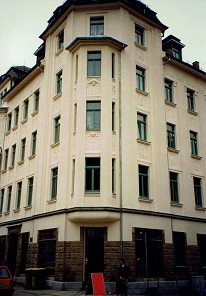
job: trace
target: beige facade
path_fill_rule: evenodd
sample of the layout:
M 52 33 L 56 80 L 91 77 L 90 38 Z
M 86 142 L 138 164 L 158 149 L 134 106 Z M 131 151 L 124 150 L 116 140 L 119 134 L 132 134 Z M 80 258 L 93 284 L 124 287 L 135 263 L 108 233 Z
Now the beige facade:
M 127 5 L 125 1 L 110 1 L 106 4 L 86 1 L 82 4 L 66 1 L 50 20 L 48 26 L 41 36 L 45 43 L 36 52 L 38 62 L 43 47 L 46 51 L 41 59 L 16 86 L 12 87 L 3 97 L 3 104 L 0 108 L 0 144 L 2 151 L 0 181 L 1 197 L 0 234 L 2 250 L 1 260 L 6 260 L 17 277 L 23 274 L 26 267 L 47 267 L 51 277 L 57 281 L 87 281 L 89 272 L 104 271 L 106 282 L 114 279 L 116 265 L 120 256 L 125 256 L 131 268 L 131 277 L 133 281 L 146 278 L 146 264 L 143 252 L 147 239 L 149 256 L 149 278 L 172 280 L 177 276 L 181 279 L 188 279 L 193 275 L 202 275 L 205 259 L 201 252 L 206 243 L 205 184 L 205 120 L 206 74 L 198 68 L 185 63 L 181 60 L 162 51 L 162 36 L 167 27 L 160 23 L 152 11 L 140 2 Z M 173 250 L 173 243 L 185 257 L 183 262 Z M 171 101 L 165 98 L 165 86 L 167 82 L 170 89 Z M 193 108 L 188 107 L 188 91 L 192 96 Z M 194 185 L 197 190 L 197 198 L 195 204 Z M 191 142 L 198 151 L 191 151 Z M 12 262 L 8 255 L 15 254 Z M 11 126 L 7 126 L 11 114 Z M 5 88 L 2 82 L 0 92 Z M 168 145 L 168 132 L 171 137 Z

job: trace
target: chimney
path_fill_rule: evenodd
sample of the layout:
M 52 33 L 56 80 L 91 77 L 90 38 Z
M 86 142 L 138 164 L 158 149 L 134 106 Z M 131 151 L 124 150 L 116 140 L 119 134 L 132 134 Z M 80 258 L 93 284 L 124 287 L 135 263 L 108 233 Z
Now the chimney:
M 194 65 L 192 66 L 199 69 L 199 63 L 200 62 L 196 61 L 195 62 L 194 61 L 192 65 Z

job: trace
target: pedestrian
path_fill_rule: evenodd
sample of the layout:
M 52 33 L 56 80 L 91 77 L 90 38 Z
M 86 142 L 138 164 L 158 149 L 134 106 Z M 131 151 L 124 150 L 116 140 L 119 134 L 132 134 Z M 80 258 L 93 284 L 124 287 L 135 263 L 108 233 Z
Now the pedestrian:
M 126 262 L 125 261 L 122 257 L 120 260 L 120 262 L 117 271 L 116 291 L 117 296 L 119 295 L 123 295 L 127 296 L 128 282 L 128 281 L 130 274 L 130 269 L 128 265 L 124 263 Z

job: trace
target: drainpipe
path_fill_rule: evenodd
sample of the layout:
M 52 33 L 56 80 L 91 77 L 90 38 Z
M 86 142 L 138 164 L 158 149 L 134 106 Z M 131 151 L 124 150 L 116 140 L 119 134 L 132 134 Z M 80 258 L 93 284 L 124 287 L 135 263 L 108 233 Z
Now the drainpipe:
M 120 180 L 119 178 L 120 186 L 120 257 L 123 257 L 123 222 L 122 203 L 122 114 L 121 110 L 122 106 L 121 95 L 121 51 L 119 51 L 118 56 L 118 69 L 119 87 L 119 172 Z

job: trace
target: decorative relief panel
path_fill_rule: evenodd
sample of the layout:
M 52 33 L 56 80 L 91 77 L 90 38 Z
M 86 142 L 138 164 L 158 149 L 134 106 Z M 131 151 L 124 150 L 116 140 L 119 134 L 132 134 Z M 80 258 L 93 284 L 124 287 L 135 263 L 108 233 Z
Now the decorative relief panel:
M 171 122 L 172 120 L 172 123 L 175 119 L 175 112 L 174 108 L 169 108 L 168 106 L 167 110 L 166 114 L 167 112 L 167 120 Z
M 87 95 L 101 95 L 101 86 L 100 82 L 101 82 L 100 78 L 92 78 L 90 79 L 91 78 L 87 79 L 87 83 L 86 92 Z
M 200 169 L 201 171 L 200 166 L 200 161 L 198 160 L 194 160 L 193 165 L 193 172 L 198 175 L 200 175 Z
M 114 81 L 112 84 L 112 97 L 115 98 L 116 92 L 116 85 Z
M 88 152 L 95 152 L 100 151 L 101 147 L 101 139 L 100 135 L 94 132 L 90 132 L 92 133 L 87 134 L 85 140 L 85 150 Z
M 116 138 L 117 140 L 116 135 L 113 135 L 112 138 L 112 153 L 116 154 L 114 153 L 116 153 Z
M 174 169 L 178 170 L 179 168 L 179 154 L 171 153 L 170 153 L 168 157 L 169 159 L 169 167 L 170 169 Z
M 53 163 L 58 161 L 58 160 L 59 144 L 58 146 L 57 146 L 53 148 L 51 148 L 50 159 L 52 164 Z
M 138 143 L 138 153 L 139 159 L 149 162 L 150 162 L 150 146 L 143 144 Z
M 196 127 L 197 129 L 197 124 L 196 117 L 192 116 L 191 115 L 189 122 L 190 120 L 190 124 L 189 128 L 194 131 L 195 131 Z
M 145 60 L 145 51 L 141 49 L 138 49 L 137 58 L 139 59 L 135 61 L 136 63 L 137 65 L 139 61 L 144 62 Z

